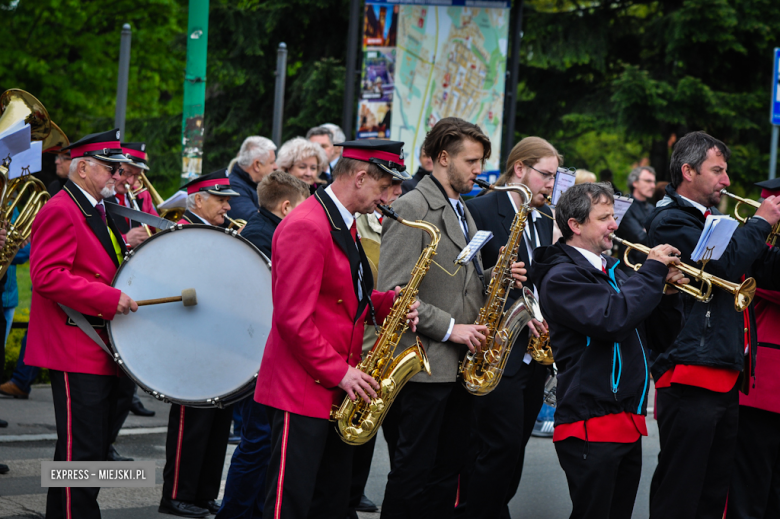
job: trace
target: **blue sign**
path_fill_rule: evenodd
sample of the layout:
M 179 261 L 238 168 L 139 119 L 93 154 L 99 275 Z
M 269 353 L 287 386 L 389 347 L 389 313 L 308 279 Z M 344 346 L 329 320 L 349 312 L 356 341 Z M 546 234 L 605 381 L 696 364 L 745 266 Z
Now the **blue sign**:
M 771 107 L 770 122 L 774 125 L 780 125 L 780 48 L 774 48 L 774 55 L 773 71 L 772 82 L 772 92 Z

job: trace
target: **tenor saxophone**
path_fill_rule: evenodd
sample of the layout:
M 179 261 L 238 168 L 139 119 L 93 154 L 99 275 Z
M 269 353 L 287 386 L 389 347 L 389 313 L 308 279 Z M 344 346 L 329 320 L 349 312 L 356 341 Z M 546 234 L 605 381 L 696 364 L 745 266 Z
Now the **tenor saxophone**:
M 479 351 L 468 352 L 461 363 L 460 372 L 463 384 L 468 392 L 477 396 L 483 396 L 491 392 L 499 383 L 512 348 L 516 335 L 532 319 L 543 321 L 538 303 L 532 292 L 527 288 L 523 288 L 523 295 L 504 313 L 504 309 L 509 292 L 514 282 L 511 272 L 511 265 L 517 261 L 518 250 L 527 221 L 532 192 L 523 184 L 507 186 L 495 186 L 478 181 L 479 186 L 499 191 L 514 191 L 519 193 L 523 201 L 512 222 L 509 239 L 500 254 L 493 271 L 493 276 L 489 283 L 487 300 L 481 309 L 474 324 L 487 326 L 486 340 Z
M 374 436 L 398 394 L 403 387 L 413 376 L 422 371 L 430 375 L 430 364 L 426 353 L 419 339 L 397 357 L 393 356 L 401 338 L 408 327 L 406 316 L 411 305 L 415 302 L 419 287 L 430 266 L 441 236 L 437 227 L 424 221 L 409 222 L 400 217 L 392 209 L 379 205 L 380 210 L 387 216 L 396 220 L 403 225 L 424 230 L 430 235 L 431 242 L 422 252 L 413 269 L 410 280 L 395 300 L 391 310 L 384 322 L 374 345 L 369 353 L 356 367 L 374 378 L 380 385 L 377 395 L 368 405 L 362 398 L 357 398 L 353 401 L 346 397 L 340 407 L 331 411 L 331 420 L 335 421 L 337 432 L 345 443 L 353 445 L 362 445 Z

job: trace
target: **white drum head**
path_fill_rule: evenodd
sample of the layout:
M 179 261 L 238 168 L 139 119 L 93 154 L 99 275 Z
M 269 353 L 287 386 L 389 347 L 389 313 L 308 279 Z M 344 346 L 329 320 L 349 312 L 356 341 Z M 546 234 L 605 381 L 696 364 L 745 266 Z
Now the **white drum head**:
M 128 315 L 118 315 L 109 324 L 109 335 L 113 349 L 121 358 L 123 368 L 142 387 L 156 396 L 177 403 L 195 406 L 211 406 L 234 401 L 245 393 L 256 377 L 271 328 L 272 308 L 270 263 L 264 255 L 246 240 L 221 228 L 195 224 L 158 233 L 138 247 L 117 272 L 113 285 L 137 301 L 181 295 L 182 290 L 192 288 L 196 291 L 197 305 L 186 307 L 180 302 L 143 306 Z

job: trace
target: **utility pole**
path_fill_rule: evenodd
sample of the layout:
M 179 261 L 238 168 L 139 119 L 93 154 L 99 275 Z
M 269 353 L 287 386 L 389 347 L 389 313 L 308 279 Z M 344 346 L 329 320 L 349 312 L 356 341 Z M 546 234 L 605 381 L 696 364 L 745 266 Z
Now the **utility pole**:
M 125 22 L 121 31 L 117 90 L 115 110 L 115 127 L 119 128 L 122 140 L 126 142 L 125 131 L 125 127 L 127 100 L 131 46 L 131 26 Z
M 285 43 L 280 43 L 277 52 L 277 63 L 275 83 L 274 109 L 273 113 L 272 138 L 278 149 L 282 143 L 282 129 L 285 93 L 287 53 L 287 47 Z
M 514 142 L 515 121 L 516 117 L 517 90 L 519 69 L 519 56 L 520 44 L 523 37 L 522 23 L 523 17 L 523 0 L 517 0 L 516 4 L 515 21 L 512 31 L 511 39 L 512 45 L 508 75 L 505 92 L 505 129 L 503 149 L 499 164 L 503 162 L 509 154 L 513 146 Z
M 208 30 L 209 0 L 189 0 L 186 68 L 184 86 L 182 134 L 182 184 L 189 182 L 193 178 L 199 176 L 202 171 L 202 163 L 204 139 L 204 123 Z
M 347 54 L 345 86 L 344 95 L 342 125 L 341 125 L 347 140 L 352 140 L 352 131 L 354 119 L 354 102 L 356 75 L 356 67 L 358 47 L 358 24 L 360 16 L 360 0 L 351 0 L 350 7 L 350 18 L 348 31 Z

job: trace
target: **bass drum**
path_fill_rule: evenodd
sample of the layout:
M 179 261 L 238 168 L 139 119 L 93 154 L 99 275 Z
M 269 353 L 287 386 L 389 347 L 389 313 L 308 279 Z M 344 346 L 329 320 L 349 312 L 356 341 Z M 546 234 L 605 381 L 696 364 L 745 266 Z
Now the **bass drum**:
M 242 399 L 252 392 L 271 328 L 272 308 L 270 261 L 248 241 L 233 231 L 201 224 L 174 227 L 154 235 L 130 253 L 118 270 L 112 285 L 137 301 L 180 295 L 183 289 L 195 288 L 198 304 L 186 307 L 180 302 L 143 306 L 127 315 L 118 314 L 108 325 L 110 343 L 115 357 L 127 374 L 143 389 L 158 399 L 192 407 L 222 407 Z

